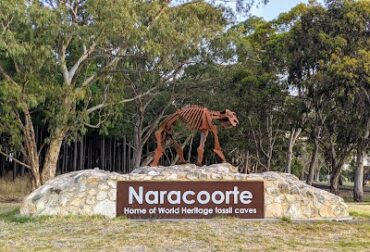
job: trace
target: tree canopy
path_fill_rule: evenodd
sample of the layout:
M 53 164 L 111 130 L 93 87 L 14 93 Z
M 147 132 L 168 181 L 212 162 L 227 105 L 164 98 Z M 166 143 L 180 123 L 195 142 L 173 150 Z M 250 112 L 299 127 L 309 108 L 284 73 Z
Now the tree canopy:
M 268 1 L 237 1 L 232 5 L 226 1 L 210 1 L 64 0 L 27 1 L 23 0 L 3 0 L 0 4 L 0 135 L 9 140 L 1 143 L 0 154 L 8 157 L 12 151 L 21 152 L 16 162 L 30 170 L 35 188 L 56 175 L 62 144 L 76 141 L 80 136 L 96 132 L 102 135 L 130 138 L 132 152 L 124 153 L 132 158 L 134 167 L 147 164 L 155 145 L 152 135 L 165 115 L 187 104 L 198 104 L 217 110 L 228 108 L 236 112 L 241 123 L 240 127 L 219 133 L 228 158 L 244 172 L 256 172 L 274 170 L 293 173 L 310 184 L 324 174 L 330 174 L 331 191 L 337 193 L 344 164 L 355 160 L 355 200 L 362 201 L 363 161 L 369 149 L 370 115 L 369 111 L 370 5 L 368 1 L 341 0 L 327 1 L 323 5 L 315 1 L 298 5 L 271 21 L 252 16 L 244 16 L 243 21 L 237 23 L 236 15 L 246 14 L 252 4 L 263 4 Z M 185 150 L 191 153 L 198 137 L 179 128 L 177 137 L 183 139 Z M 45 136 L 40 144 L 35 126 L 45 129 Z M 167 158 L 167 163 L 175 162 L 176 158 Z

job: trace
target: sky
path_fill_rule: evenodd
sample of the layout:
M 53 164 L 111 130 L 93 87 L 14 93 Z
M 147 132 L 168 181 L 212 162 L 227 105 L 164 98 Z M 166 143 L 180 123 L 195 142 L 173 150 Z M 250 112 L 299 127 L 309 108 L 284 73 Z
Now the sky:
M 290 9 L 300 3 L 308 3 L 308 0 L 270 0 L 268 4 L 265 5 L 255 6 L 251 9 L 251 14 L 256 16 L 263 17 L 264 19 L 269 21 L 277 17 L 280 13 L 289 11 Z M 321 0 L 317 2 L 324 2 Z

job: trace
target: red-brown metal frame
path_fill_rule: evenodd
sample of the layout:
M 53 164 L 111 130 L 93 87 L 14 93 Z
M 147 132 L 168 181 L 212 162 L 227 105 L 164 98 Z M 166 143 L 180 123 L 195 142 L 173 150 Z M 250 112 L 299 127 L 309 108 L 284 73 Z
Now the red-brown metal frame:
M 153 166 L 158 166 L 159 161 L 165 149 L 163 148 L 164 142 L 168 136 L 173 141 L 177 153 L 179 157 L 179 163 L 186 163 L 181 145 L 174 139 L 172 132 L 172 126 L 179 120 L 183 120 L 190 129 L 200 131 L 201 133 L 201 137 L 200 144 L 197 150 L 198 154 L 197 163 L 198 167 L 202 165 L 205 144 L 209 131 L 211 131 L 214 137 L 214 152 L 224 163 L 226 160 L 219 142 L 218 133 L 218 129 L 213 123 L 214 120 L 219 120 L 224 128 L 235 127 L 239 122 L 236 116 L 236 113 L 227 109 L 223 111 L 211 111 L 204 107 L 196 105 L 191 105 L 183 108 L 170 115 L 160 124 L 159 129 L 155 132 L 155 136 L 157 144 L 153 160 L 150 165 Z

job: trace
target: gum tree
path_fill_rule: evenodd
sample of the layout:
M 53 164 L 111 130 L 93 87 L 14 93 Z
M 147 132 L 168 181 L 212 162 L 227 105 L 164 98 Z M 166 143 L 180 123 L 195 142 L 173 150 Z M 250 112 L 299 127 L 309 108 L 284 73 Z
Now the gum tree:
M 307 119 L 311 129 L 308 133 L 314 145 L 307 182 L 312 184 L 313 172 L 316 161 L 319 143 L 324 149 L 325 156 L 331 171 L 330 187 L 333 193 L 338 193 L 339 180 L 342 167 L 354 149 L 357 149 L 357 156 L 358 164 L 356 180 L 362 179 L 361 166 L 362 160 L 367 147 L 369 122 L 367 108 L 369 104 L 368 95 L 369 89 L 368 68 L 364 62 L 368 62 L 369 40 L 369 1 L 356 1 L 344 0 L 342 1 L 327 1 L 326 8 L 312 1 L 309 5 L 302 5 L 298 6 L 288 13 L 281 15 L 276 22 L 280 29 L 290 26 L 285 39 L 286 51 L 285 57 L 291 85 L 297 89 L 300 97 L 305 102 Z M 355 182 L 355 190 L 360 191 L 359 182 Z
M 143 56 L 151 59 L 155 64 L 156 71 L 160 73 L 162 68 L 169 72 L 177 58 L 187 46 L 196 46 L 200 39 L 211 35 L 220 29 L 221 12 L 203 1 L 177 5 L 173 5 L 168 1 L 148 1 L 126 0 L 111 1 L 101 0 L 67 0 L 63 1 L 53 0 L 35 1 L 13 0 L 4 0 L 0 4 L 0 133 L 11 136 L 11 145 L 20 150 L 25 160 L 14 160 L 30 170 L 33 177 L 33 187 L 36 188 L 55 176 L 58 157 L 63 140 L 85 132 L 87 125 L 92 126 L 91 116 L 96 112 L 100 115 L 105 113 L 112 114 L 118 105 L 137 99 L 153 92 L 152 88 L 131 98 L 123 99 L 126 80 L 119 76 L 126 74 L 116 70 L 118 66 L 136 65 L 138 59 Z M 47 128 L 48 136 L 42 146 L 37 146 L 34 125 L 40 122 Z M 99 120 L 94 122 L 98 128 L 102 122 L 100 116 L 93 116 Z M 175 42 L 177 48 L 176 52 L 169 49 Z M 2 148 L 1 155 L 9 155 Z M 40 159 L 40 153 L 44 153 L 44 159 Z

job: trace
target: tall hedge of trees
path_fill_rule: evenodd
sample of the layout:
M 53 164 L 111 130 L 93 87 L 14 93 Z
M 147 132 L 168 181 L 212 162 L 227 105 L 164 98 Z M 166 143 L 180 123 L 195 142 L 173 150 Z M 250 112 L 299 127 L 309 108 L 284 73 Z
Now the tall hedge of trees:
M 327 0 L 324 5 L 314 1 L 298 5 L 270 22 L 244 13 L 254 1 L 237 1 L 235 7 L 224 1 L 209 1 L 65 0 L 30 1 L 20 0 L 5 0 L 0 2 L 0 153 L 0 165 L 4 166 L 4 158 L 11 158 L 31 175 L 34 189 L 59 173 L 80 169 L 97 167 L 124 172 L 150 162 L 155 145 L 152 135 L 165 115 L 187 104 L 199 104 L 217 110 L 228 108 L 237 112 L 241 125 L 237 128 L 220 132 L 221 141 L 229 160 L 246 172 L 279 171 L 293 173 L 310 184 L 322 174 L 330 174 L 330 191 L 337 194 L 342 170 L 345 164 L 355 159 L 354 196 L 355 201 L 363 201 L 363 160 L 369 149 L 370 113 L 370 65 L 370 2 L 363 0 Z M 176 129 L 176 137 L 184 141 L 185 157 L 190 158 L 195 151 L 199 136 L 179 125 Z M 171 147 L 161 160 L 163 164 L 175 163 L 176 157 Z M 207 163 L 216 162 L 209 142 Z M 236 14 L 245 18 L 237 23 Z

